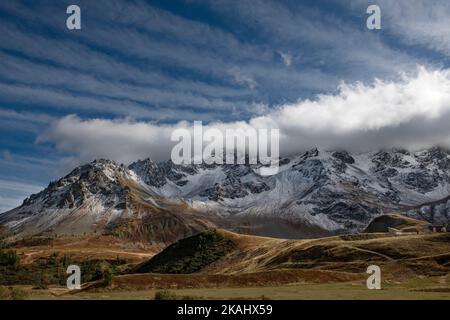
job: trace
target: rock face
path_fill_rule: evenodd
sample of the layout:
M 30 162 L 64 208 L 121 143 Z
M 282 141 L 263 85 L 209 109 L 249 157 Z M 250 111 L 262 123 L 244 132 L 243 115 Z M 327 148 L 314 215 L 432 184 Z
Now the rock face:
M 189 200 L 193 207 L 203 210 L 211 210 L 230 217 L 252 215 L 258 216 L 281 217 L 291 221 L 300 221 L 332 231 L 362 231 L 374 217 L 391 212 L 400 212 L 432 222 L 448 222 L 450 218 L 447 201 L 442 202 L 450 193 L 450 157 L 448 151 L 438 148 L 432 148 L 414 153 L 398 149 L 356 154 L 351 154 L 343 150 L 329 152 L 313 149 L 298 155 L 280 159 L 280 170 L 278 174 L 270 177 L 261 177 L 255 173 L 256 167 L 249 165 L 189 166 L 189 170 L 166 162 L 158 165 L 165 175 L 158 187 L 153 187 L 154 192 L 162 196 L 171 198 L 175 197 Z M 139 165 L 134 164 L 129 167 L 140 175 Z M 142 179 L 147 180 L 145 174 Z
M 151 186 L 156 187 L 161 187 L 165 185 L 167 181 L 171 181 L 178 186 L 183 186 L 188 182 L 184 179 L 188 175 L 192 175 L 197 173 L 197 167 L 193 165 L 184 166 L 176 165 L 171 161 L 166 161 L 159 164 L 154 163 L 151 159 L 147 158 L 147 159 L 138 161 L 130 165 L 129 169 L 133 170 L 140 178 L 141 176 L 143 182 Z
M 147 241 L 165 245 L 182 238 L 206 230 L 214 225 L 204 221 L 199 217 L 188 215 L 181 217 L 171 213 L 163 207 L 172 205 L 175 209 L 177 205 L 163 201 L 143 184 L 136 174 L 124 166 L 109 160 L 100 159 L 76 168 L 66 176 L 56 181 L 50 183 L 46 189 L 25 199 L 20 207 L 0 215 L 0 223 L 3 227 L 3 233 L 24 237 L 42 233 L 61 235 L 66 235 L 92 233 L 108 233 L 138 241 Z
M 44 231 L 57 229 L 69 233 L 78 233 L 81 229 L 85 231 L 93 231 L 100 225 L 107 225 L 115 219 L 119 213 L 127 211 L 130 198 L 129 189 L 123 181 L 127 179 L 133 179 L 134 174 L 125 167 L 118 165 L 112 161 L 100 159 L 88 164 L 78 167 L 61 179 L 50 183 L 46 189 L 25 199 L 20 207 L 0 215 L 0 222 L 14 233 L 26 235 Z
M 177 165 L 169 161 L 155 163 L 149 159 L 136 161 L 127 167 L 108 160 L 98 160 L 75 169 L 66 176 L 50 184 L 46 189 L 24 200 L 21 206 L 0 215 L 0 224 L 4 230 L 23 235 L 49 231 L 75 233 L 102 230 L 120 230 L 120 234 L 133 237 L 133 232 L 123 226 L 128 222 L 137 233 L 154 233 L 147 221 L 157 213 L 166 212 L 161 227 L 169 230 L 171 226 L 180 225 L 182 219 L 191 226 L 182 232 L 188 234 L 207 228 L 217 216 L 229 221 L 236 221 L 247 217 L 277 219 L 316 227 L 333 232 L 363 231 L 373 218 L 387 213 L 396 212 L 435 223 L 448 223 L 450 219 L 450 157 L 447 151 L 438 147 L 413 153 L 403 150 L 383 150 L 369 153 L 351 154 L 342 150 L 329 152 L 313 149 L 298 155 L 280 159 L 280 171 L 274 176 L 260 176 L 256 173 L 257 165 Z M 181 228 L 177 227 L 170 230 L 171 237 Z

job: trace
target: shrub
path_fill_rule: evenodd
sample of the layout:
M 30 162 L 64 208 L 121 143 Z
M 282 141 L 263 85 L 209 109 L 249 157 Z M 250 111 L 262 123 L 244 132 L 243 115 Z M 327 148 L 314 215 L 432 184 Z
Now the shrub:
M 36 286 L 32 289 L 48 289 L 48 285 L 50 284 L 50 279 L 47 273 L 41 272 L 41 273 L 38 279 L 37 280 Z
M 12 287 L 14 288 L 10 288 L 10 295 L 12 300 L 24 300 L 27 298 L 28 294 L 27 292 L 21 289 Z
M 103 282 L 105 286 L 111 286 L 113 279 L 113 271 L 109 268 L 105 270 L 104 269 L 103 276 Z
M 0 286 L 0 300 L 6 300 L 10 298 L 9 290 L 5 287 L 4 286 Z
M 1 251 L 0 252 L 0 265 L 3 266 L 18 266 L 20 262 L 20 259 L 17 254 L 16 251 L 10 250 L 5 252 Z
M 163 291 L 159 291 L 155 292 L 154 299 L 155 300 L 177 300 L 177 296 L 175 293 L 168 290 L 161 290 Z
M 9 288 L 2 286 L 0 286 L 0 300 L 24 300 L 27 298 L 28 294 L 27 292 L 21 289 L 13 287 L 9 287 Z

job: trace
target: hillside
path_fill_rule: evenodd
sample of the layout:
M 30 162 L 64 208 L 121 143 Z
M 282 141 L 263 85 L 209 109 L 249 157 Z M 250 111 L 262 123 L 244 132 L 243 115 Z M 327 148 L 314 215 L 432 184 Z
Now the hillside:
M 233 241 L 214 231 L 208 231 L 181 240 L 171 245 L 147 262 L 138 266 L 134 271 L 138 273 L 152 273 L 181 274 L 187 274 L 199 271 L 214 262 L 225 256 L 234 249 L 234 245 Z
M 409 231 L 418 232 L 428 232 L 427 227 L 429 223 L 397 214 L 389 214 L 377 217 L 369 224 L 365 231 L 365 232 L 369 233 L 384 232 L 388 232 L 388 228 L 395 228 L 395 229 L 407 232 Z
M 289 240 L 237 234 L 229 231 L 219 229 L 184 238 L 163 250 L 157 246 L 129 242 L 106 236 L 59 238 L 33 238 L 16 243 L 14 249 L 20 259 L 20 265 L 12 267 L 3 266 L 3 285 L 23 285 L 33 297 L 82 299 L 127 298 L 149 299 L 157 290 L 167 289 L 191 295 L 215 298 L 267 297 L 274 298 L 325 298 L 348 297 L 353 299 L 368 298 L 410 298 L 425 297 L 448 298 L 450 266 L 450 233 L 441 233 L 400 236 L 392 236 L 386 233 L 374 233 L 352 234 L 315 239 Z M 63 287 L 65 278 L 65 265 L 76 262 L 88 271 L 81 291 L 69 291 Z M 365 288 L 366 270 L 371 263 L 380 266 L 382 271 L 383 290 L 375 293 Z M 100 268 L 111 268 L 114 273 L 111 285 L 106 287 L 97 275 Z M 46 274 L 53 286 L 43 290 L 35 290 L 28 286 L 40 281 L 42 274 Z
M 394 237 L 382 233 L 332 237 L 309 240 L 287 240 L 241 235 L 218 229 L 219 240 L 214 242 L 214 250 L 220 251 L 224 257 L 217 256 L 213 259 L 204 260 L 204 266 L 197 271 L 210 274 L 236 274 L 272 271 L 290 269 L 294 270 L 303 269 L 323 270 L 356 273 L 364 273 L 368 265 L 373 264 L 381 265 L 384 271 L 401 272 L 405 276 L 409 274 L 424 275 L 444 275 L 450 272 L 450 233 Z M 166 249 L 143 265 L 151 265 L 156 268 L 147 271 L 158 270 L 157 266 L 172 265 L 177 265 L 180 260 L 191 259 L 200 256 L 210 256 L 211 247 L 207 246 L 192 245 L 197 243 L 192 237 L 187 241 L 183 240 Z M 204 237 L 210 238 L 210 234 L 206 234 L 194 236 L 198 239 Z M 179 254 L 174 254 L 174 247 Z M 219 245 L 224 246 L 218 250 Z M 233 243 L 232 247 L 227 243 Z

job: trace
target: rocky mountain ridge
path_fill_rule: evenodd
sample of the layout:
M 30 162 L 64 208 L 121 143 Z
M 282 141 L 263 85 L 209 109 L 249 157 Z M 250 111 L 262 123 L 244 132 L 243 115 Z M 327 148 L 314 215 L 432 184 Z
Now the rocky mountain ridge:
M 149 159 L 139 160 L 127 166 L 119 165 L 113 161 L 100 159 L 76 168 L 66 176 L 49 184 L 46 189 L 25 199 L 21 206 L 0 215 L 0 225 L 14 234 L 29 235 L 42 232 L 93 232 L 99 230 L 115 230 L 126 221 L 133 220 L 137 226 L 149 217 L 165 212 L 166 217 L 176 213 L 177 219 L 171 218 L 167 221 L 179 221 L 184 217 L 194 217 L 192 232 L 214 224 L 217 219 L 232 220 L 248 217 L 281 219 L 288 222 L 314 226 L 330 232 L 347 232 L 362 231 L 375 216 L 395 212 L 440 224 L 447 224 L 450 220 L 450 152 L 437 147 L 413 153 L 398 149 L 352 154 L 345 151 L 326 151 L 313 149 L 294 156 L 281 158 L 279 174 L 271 176 L 261 176 L 256 173 L 257 165 L 176 165 L 169 160 L 157 164 Z

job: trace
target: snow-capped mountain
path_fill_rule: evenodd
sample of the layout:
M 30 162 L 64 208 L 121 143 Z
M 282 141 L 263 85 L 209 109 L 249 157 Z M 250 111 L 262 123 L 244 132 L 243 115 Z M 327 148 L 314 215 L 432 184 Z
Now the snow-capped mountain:
M 450 156 L 448 152 L 438 147 L 414 153 L 403 150 L 394 150 L 355 154 L 352 155 L 345 151 L 321 151 L 314 149 L 299 155 L 280 159 L 280 173 L 267 177 L 259 176 L 251 165 L 181 166 L 173 165 L 170 161 L 159 164 L 155 164 L 149 159 L 134 163 L 129 167 L 156 193 L 167 198 L 182 198 L 190 201 L 191 206 L 200 210 L 212 211 L 229 216 L 256 215 L 281 217 L 293 221 L 298 220 L 317 225 L 328 230 L 361 230 L 374 216 L 393 211 L 399 211 L 431 221 L 447 223 L 450 217 L 447 202 L 441 203 L 450 193 Z M 439 205 L 423 205 L 435 201 L 440 201 Z
M 244 218 L 273 218 L 315 227 L 332 232 L 345 231 L 359 231 L 365 228 L 374 217 L 385 213 L 398 212 L 435 223 L 448 223 L 450 219 L 450 153 L 437 147 L 413 153 L 403 150 L 383 150 L 375 152 L 352 154 L 345 151 L 321 151 L 313 149 L 298 155 L 280 159 L 280 171 L 274 176 L 261 176 L 256 173 L 257 165 L 176 165 L 170 161 L 156 163 L 148 159 L 138 161 L 126 167 L 109 160 L 98 160 L 79 167 L 58 181 L 50 183 L 45 190 L 26 199 L 20 207 L 0 215 L 0 224 L 5 228 L 19 234 L 33 234 L 41 232 L 92 232 L 98 229 L 130 233 L 130 221 L 134 221 L 133 228 L 142 232 L 142 224 L 151 229 L 150 219 L 163 212 L 165 216 L 161 228 L 175 222 L 179 226 L 186 223 L 189 227 L 182 232 L 188 234 L 206 227 Z
M 76 168 L 66 176 L 54 182 L 50 183 L 46 189 L 25 199 L 21 206 L 0 215 L 0 225 L 6 235 L 21 237 L 42 234 L 72 235 L 90 233 L 111 233 L 117 236 L 137 240 L 145 240 L 164 245 L 206 229 L 214 225 L 187 210 L 183 210 L 182 216 L 172 213 L 186 208 L 183 203 L 176 200 L 162 199 L 156 194 L 131 170 L 110 160 L 100 159 Z M 157 230 L 165 229 L 164 234 Z
M 50 182 L 46 189 L 25 199 L 20 207 L 0 215 L 0 219 L 4 226 L 17 232 L 23 232 L 31 234 L 37 231 L 43 231 L 57 226 L 61 223 L 66 223 L 70 220 L 76 220 L 89 231 L 95 228 L 94 222 L 102 220 L 107 221 L 122 213 L 126 207 L 127 189 L 120 183 L 120 179 L 133 178 L 127 168 L 117 166 L 114 162 L 106 160 L 97 160 L 91 163 L 78 167 L 66 176 L 54 182 Z M 90 214 L 80 214 L 84 211 Z

